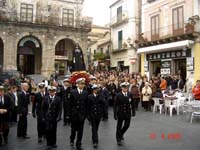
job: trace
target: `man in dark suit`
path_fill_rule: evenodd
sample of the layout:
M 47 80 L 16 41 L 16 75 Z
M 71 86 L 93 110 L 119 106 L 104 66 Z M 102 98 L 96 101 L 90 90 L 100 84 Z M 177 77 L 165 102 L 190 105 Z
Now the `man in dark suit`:
M 125 82 L 120 85 L 121 89 L 122 89 L 120 93 L 117 94 L 116 99 L 114 103 L 114 119 L 117 120 L 117 127 L 116 136 L 117 142 L 119 146 L 122 146 L 122 142 L 120 141 L 124 140 L 123 136 L 128 129 L 131 121 L 131 116 L 135 116 L 135 111 L 134 102 L 131 95 L 128 92 L 129 84 Z
M 98 144 L 98 130 L 101 119 L 103 117 L 104 113 L 104 98 L 100 95 L 99 94 L 99 88 L 95 83 L 92 87 L 92 95 L 91 93 L 88 97 L 88 119 L 91 123 L 92 127 L 92 135 L 93 147 L 96 148 L 97 148 Z
M 42 105 L 44 104 L 44 100 L 45 96 L 49 95 L 46 92 L 45 88 L 45 84 L 46 83 L 42 82 L 38 84 L 39 90 L 39 92 L 35 94 L 35 98 L 32 105 L 32 114 L 35 119 L 37 115 L 37 125 L 38 139 L 38 143 L 41 143 L 42 142 L 42 138 L 46 137 L 45 136 L 45 128 L 44 113 L 42 109 Z
M 0 86 L 0 133 L 1 131 L 0 138 L 0 146 L 2 146 L 2 142 L 3 140 L 5 145 L 6 144 L 8 143 L 9 125 L 10 117 L 9 115 L 11 110 L 11 102 L 10 97 L 4 94 L 4 87 L 2 86 Z
M 56 96 L 56 87 L 52 86 L 50 86 L 49 88 L 48 86 L 49 95 L 45 97 L 44 102 L 43 108 L 42 109 L 44 112 L 44 117 L 46 125 L 46 135 L 47 145 L 46 149 L 49 150 L 53 148 L 57 148 L 56 142 L 57 140 L 57 122 L 61 120 L 60 119 L 61 107 L 62 107 L 60 97 L 58 96 Z
M 11 87 L 10 91 L 11 91 L 10 95 L 12 98 L 11 97 L 12 103 L 12 107 L 13 105 L 11 116 L 11 121 L 13 122 L 17 122 L 17 117 L 18 103 L 18 99 L 19 95 L 18 94 L 20 93 L 17 92 L 18 88 L 17 85 L 11 85 Z
M 82 150 L 81 144 L 83 133 L 84 123 L 87 113 L 87 107 L 88 93 L 85 89 L 84 91 L 85 84 L 85 80 L 84 78 L 80 78 L 76 80 L 77 88 L 72 90 L 70 96 L 70 112 L 71 128 L 70 145 L 73 146 L 74 146 L 74 141 L 77 133 L 77 137 L 76 144 L 77 150 Z
M 104 113 L 103 120 L 106 121 L 108 120 L 108 109 L 109 103 L 108 102 L 109 96 L 109 92 L 106 86 L 107 86 L 106 82 L 102 82 L 101 84 L 101 88 L 100 95 L 103 97 L 104 101 Z
M 63 106 L 63 124 L 64 126 L 70 123 L 70 122 L 69 118 L 70 119 L 69 104 L 70 94 L 71 88 L 70 84 L 69 79 L 64 79 L 63 82 L 64 85 L 62 86 L 58 95 L 60 96 Z
M 18 106 L 18 110 L 19 118 L 17 130 L 17 137 L 21 137 L 25 139 L 29 139 L 30 137 L 27 136 L 27 119 L 28 111 L 29 99 L 29 95 L 28 91 L 29 87 L 28 83 L 22 83 L 21 86 L 22 91 L 19 93 Z

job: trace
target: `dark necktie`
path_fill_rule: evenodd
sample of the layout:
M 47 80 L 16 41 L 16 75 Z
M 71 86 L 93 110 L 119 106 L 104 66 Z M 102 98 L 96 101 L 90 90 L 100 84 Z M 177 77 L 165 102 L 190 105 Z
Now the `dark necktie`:
M 82 90 L 80 90 L 80 94 L 82 94 Z

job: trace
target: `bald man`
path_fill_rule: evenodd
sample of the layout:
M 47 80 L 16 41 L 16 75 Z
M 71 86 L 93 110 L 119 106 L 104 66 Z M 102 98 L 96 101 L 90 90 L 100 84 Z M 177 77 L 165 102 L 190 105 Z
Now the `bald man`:
M 25 139 L 31 138 L 27 136 L 27 121 L 28 109 L 29 99 L 29 95 L 28 91 L 29 87 L 28 83 L 22 83 L 21 86 L 21 90 L 23 90 L 19 93 L 18 106 L 18 110 L 19 118 L 17 130 L 17 137 Z

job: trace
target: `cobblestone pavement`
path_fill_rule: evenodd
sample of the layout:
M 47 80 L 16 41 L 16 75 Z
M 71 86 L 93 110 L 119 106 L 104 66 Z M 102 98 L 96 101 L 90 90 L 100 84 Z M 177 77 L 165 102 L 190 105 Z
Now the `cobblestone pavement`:
M 154 116 L 152 112 L 146 112 L 142 110 L 139 110 L 136 115 L 136 118 L 132 118 L 132 121 L 129 129 L 125 136 L 124 146 L 118 147 L 116 141 L 115 136 L 116 126 L 116 122 L 113 118 L 113 113 L 110 107 L 109 114 L 109 120 L 106 122 L 101 122 L 99 130 L 99 145 L 98 150 L 146 150 L 144 149 L 153 150 L 200 150 L 200 144 L 199 140 L 200 136 L 200 121 L 196 119 L 191 125 L 188 120 L 189 116 L 182 115 L 178 116 L 175 115 L 171 117 L 167 116 L 158 114 L 154 114 Z M 38 144 L 37 141 L 36 123 L 36 119 L 33 119 L 31 114 L 29 114 L 28 121 L 28 135 L 32 138 L 25 140 L 16 138 L 16 124 L 11 127 L 9 138 L 9 145 L 0 147 L 0 149 L 5 150 L 42 150 L 46 148 L 46 143 Z M 62 121 L 58 123 L 57 139 L 57 143 L 58 147 L 57 150 L 75 150 L 75 148 L 69 146 L 70 126 L 64 126 Z M 91 127 L 87 121 L 85 123 L 83 140 L 82 143 L 84 150 L 93 150 L 91 138 Z

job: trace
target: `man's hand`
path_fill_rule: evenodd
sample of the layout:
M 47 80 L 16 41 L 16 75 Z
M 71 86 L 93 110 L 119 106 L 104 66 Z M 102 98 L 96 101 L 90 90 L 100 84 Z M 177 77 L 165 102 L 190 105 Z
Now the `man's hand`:
M 118 119 L 117 115 L 114 115 L 114 119 L 117 120 Z
M 36 118 L 36 114 L 34 113 L 32 113 L 33 118 Z

